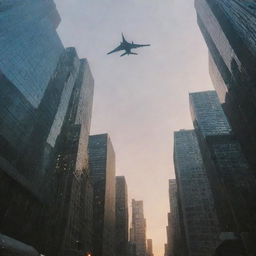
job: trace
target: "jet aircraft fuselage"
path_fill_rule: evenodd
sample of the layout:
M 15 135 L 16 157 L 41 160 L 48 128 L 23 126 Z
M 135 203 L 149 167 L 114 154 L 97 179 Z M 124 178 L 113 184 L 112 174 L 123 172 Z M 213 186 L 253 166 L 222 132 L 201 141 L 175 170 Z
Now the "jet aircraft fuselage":
M 123 40 L 117 48 L 116 48 L 112 51 L 107 54 L 111 54 L 115 52 L 124 50 L 125 52 L 121 55 L 119 56 L 121 57 L 125 55 L 136 55 L 138 54 L 133 52 L 130 50 L 141 47 L 150 46 L 150 44 L 143 44 L 145 45 L 138 44 L 130 43 L 127 41 L 126 40 L 123 34 L 122 35 L 122 40 Z

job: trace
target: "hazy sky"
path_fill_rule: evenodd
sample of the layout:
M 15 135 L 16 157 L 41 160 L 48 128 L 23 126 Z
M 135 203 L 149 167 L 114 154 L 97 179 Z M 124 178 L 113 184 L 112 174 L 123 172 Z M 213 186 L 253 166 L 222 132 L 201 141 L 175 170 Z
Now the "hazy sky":
M 168 179 L 174 177 L 172 156 L 173 152 L 173 131 L 192 127 L 188 102 L 188 92 L 212 89 L 208 73 L 208 63 L 207 50 L 196 23 L 195 11 L 192 0 L 55 0 L 62 19 L 59 29 L 59 34 L 66 46 L 75 46 L 81 58 L 88 58 L 95 80 L 95 87 L 94 104 L 91 133 L 109 133 L 116 153 L 116 167 L 117 175 L 125 175 L 128 184 L 129 200 L 133 198 L 144 201 L 144 210 L 147 221 L 147 237 L 152 238 L 155 256 L 162 256 L 164 252 L 164 244 L 166 240 L 167 213 L 169 209 L 168 186 Z M 115 48 L 120 43 L 122 31 L 128 40 L 138 43 L 149 43 L 153 46 L 134 50 L 140 55 L 119 57 L 122 52 L 106 56 L 107 52 Z

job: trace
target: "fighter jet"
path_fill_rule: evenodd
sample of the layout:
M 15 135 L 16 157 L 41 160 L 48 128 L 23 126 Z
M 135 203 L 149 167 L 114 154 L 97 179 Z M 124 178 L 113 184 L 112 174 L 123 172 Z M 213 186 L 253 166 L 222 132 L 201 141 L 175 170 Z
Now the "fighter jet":
M 138 55 L 137 53 L 131 52 L 131 50 L 137 48 L 141 47 L 150 46 L 150 44 L 145 44 L 143 45 L 131 43 L 127 42 L 123 34 L 122 35 L 122 40 L 123 40 L 118 47 L 106 54 L 111 54 L 115 52 L 124 50 L 126 52 L 119 56 L 121 57 L 125 55 L 130 55 L 130 54 L 134 55 Z

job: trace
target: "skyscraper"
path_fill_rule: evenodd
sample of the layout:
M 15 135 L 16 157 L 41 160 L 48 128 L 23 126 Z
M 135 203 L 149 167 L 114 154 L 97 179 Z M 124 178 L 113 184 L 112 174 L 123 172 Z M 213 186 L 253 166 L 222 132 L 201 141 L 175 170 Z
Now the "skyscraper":
M 47 197 L 47 187 L 44 178 L 48 169 L 55 144 L 48 143 L 47 139 L 55 122 L 58 118 L 57 113 L 61 111 L 65 114 L 65 108 L 62 109 L 63 99 L 64 83 L 57 83 L 55 76 L 60 62 L 66 54 L 56 31 L 60 18 L 53 1 L 33 0 L 17 1 L 1 1 L 0 30 L 0 150 L 0 202 L 1 206 L 0 215 L 0 228 L 3 233 L 32 245 L 39 250 L 41 246 L 42 236 L 41 231 L 44 224 L 43 214 Z M 59 128 L 62 124 L 62 120 L 59 120 Z M 56 137 L 58 132 L 54 132 Z
M 167 247 L 168 251 L 167 251 L 169 256 L 181 255 L 186 255 L 187 253 L 187 249 L 183 218 L 183 216 L 179 198 L 178 197 L 178 193 L 176 179 L 170 179 L 169 182 L 169 193 L 170 209 L 170 213 L 168 213 L 168 217 L 167 238 Z
M 3 159 L 0 164 L 7 174 L 18 179 L 18 173 L 26 177 L 27 182 L 31 182 L 35 190 L 38 186 L 34 180 L 40 181 L 40 178 L 44 175 L 44 171 L 38 167 L 38 162 L 42 164 L 43 153 L 46 140 L 52 125 L 59 103 L 61 93 L 63 89 L 64 84 L 55 85 L 49 84 L 50 80 L 54 80 L 54 76 L 60 57 L 65 50 L 55 30 L 60 22 L 60 18 L 53 1 L 33 0 L 18 1 L 2 1 L 1 5 L 0 46 L 0 81 L 1 85 L 0 94 L 0 141 L 1 145 L 0 154 Z
M 205 92 L 193 93 L 189 95 L 192 119 L 199 142 L 200 147 L 215 200 L 215 204 L 221 226 L 222 231 L 245 232 L 254 232 L 256 224 L 256 197 L 256 185 L 255 178 L 241 150 L 240 145 L 234 136 L 221 106 L 219 100 L 215 91 L 209 91 Z
M 136 255 L 139 256 L 145 256 L 146 254 L 146 221 L 144 217 L 143 205 L 143 201 L 137 201 L 133 199 L 132 200 L 132 217 L 131 232 L 130 230 L 131 236 L 131 242 L 135 244 L 136 248 Z
M 153 251 L 153 243 L 152 239 L 147 239 L 147 256 L 154 256 Z
M 128 244 L 128 255 L 131 256 L 136 256 L 136 246 L 133 242 L 129 241 Z M 131 232 L 130 233 L 131 235 Z
M 87 151 L 90 127 L 94 85 L 93 78 L 88 63 L 86 59 L 79 60 L 74 48 L 70 48 L 65 51 L 69 57 L 75 62 L 62 63 L 61 70 L 67 70 L 65 93 L 63 95 L 62 107 L 58 113 L 48 139 L 49 144 L 56 140 L 55 154 L 56 158 L 54 165 L 55 179 L 53 193 L 55 196 L 53 203 L 53 216 L 51 218 L 53 222 L 51 231 L 52 237 L 49 236 L 50 244 L 46 246 L 53 249 L 53 254 L 65 255 L 69 255 L 70 251 L 79 250 L 86 252 L 91 249 L 91 242 L 88 234 L 92 233 L 92 227 L 88 225 L 92 220 L 92 189 L 89 178 L 88 153 Z M 77 63 L 76 68 L 77 72 L 72 73 L 73 65 L 70 63 Z M 63 118 L 63 124 L 60 129 L 60 124 Z M 62 78 L 64 72 L 60 72 Z M 63 109 L 66 109 L 66 113 L 63 113 Z M 59 73 L 56 73 L 57 78 Z
M 21 96 L 25 97 L 27 104 L 23 106 L 30 106 L 33 110 L 39 106 L 42 99 L 47 88 L 48 83 L 54 72 L 60 56 L 64 49 L 56 31 L 56 29 L 60 22 L 60 17 L 52 0 L 47 1 L 41 0 L 27 0 L 21 1 L 16 0 L 12 1 L 1 1 L 0 44 L 0 57 L 1 55 L 0 68 L 1 72 L 5 77 L 18 91 L 14 94 L 16 97 Z
M 93 223 L 93 247 L 95 256 L 114 256 L 115 252 L 115 194 L 116 196 L 115 187 L 115 153 L 110 139 L 108 134 L 102 134 L 98 135 L 94 135 L 89 137 L 89 156 L 90 176 L 92 180 L 94 189 L 93 214 L 94 214 Z
M 172 241 L 171 236 L 172 238 L 173 230 L 171 228 L 171 217 L 170 212 L 167 214 L 168 224 L 166 227 L 167 242 L 166 245 L 165 252 L 167 255 L 171 255 L 172 245 Z
M 164 244 L 164 256 L 168 256 L 168 244 Z
M 0 165 L 0 202 L 1 206 L 0 215 L 0 228 L 3 233 L 32 245 L 41 253 L 49 255 L 69 255 L 70 251 L 78 253 L 87 251 L 91 249 L 92 195 L 92 187 L 88 174 L 88 159 L 87 150 L 91 116 L 94 83 L 87 60 L 79 60 L 74 48 L 64 49 L 56 31 L 60 18 L 53 0 L 27 0 L 1 1 L 0 30 Z
M 128 199 L 127 186 L 126 181 L 124 176 L 117 176 L 116 179 L 116 230 L 115 234 L 116 238 L 115 237 L 116 243 L 116 255 L 125 256 L 127 256 L 128 250 Z
M 209 50 L 209 63 L 210 75 L 224 110 L 235 134 L 240 142 L 246 157 L 252 167 L 254 172 L 256 172 L 256 160 L 255 156 L 256 146 L 256 96 L 255 92 L 256 77 L 255 73 L 256 63 L 256 11 L 256 2 L 251 0 L 195 0 L 195 5 L 197 13 L 198 24 L 206 42 Z
M 195 132 L 192 130 L 182 130 L 174 133 L 174 159 L 175 171 L 177 182 L 177 190 L 181 206 L 181 210 L 183 215 L 183 220 L 185 232 L 187 248 L 188 248 L 188 255 L 212 255 L 218 243 L 219 229 L 219 225 L 215 211 L 212 193 L 206 173 L 206 172 L 201 155 Z M 174 190 L 176 186 L 172 185 Z
M 147 239 L 147 251 L 148 255 L 153 255 L 153 243 L 152 239 Z

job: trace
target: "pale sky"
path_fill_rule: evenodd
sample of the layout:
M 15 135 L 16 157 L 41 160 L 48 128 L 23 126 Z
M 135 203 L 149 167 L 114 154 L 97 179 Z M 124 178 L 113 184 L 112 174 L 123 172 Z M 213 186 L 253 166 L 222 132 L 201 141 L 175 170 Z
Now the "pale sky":
M 88 58 L 95 81 L 95 90 L 91 134 L 104 133 L 109 133 L 116 153 L 116 169 L 117 175 L 124 175 L 128 184 L 129 200 L 129 206 L 132 198 L 144 201 L 144 211 L 147 222 L 147 238 L 152 238 L 155 256 L 163 256 L 166 237 L 167 213 L 169 212 L 168 179 L 174 177 L 173 156 L 173 131 L 186 128 L 192 128 L 188 102 L 188 92 L 213 89 L 208 73 L 208 59 L 206 46 L 199 31 L 196 21 L 193 0 L 55 0 L 62 19 L 58 32 L 66 47 L 71 46 L 76 47 L 80 58 Z M 122 52 L 111 55 L 105 54 L 119 45 L 122 31 L 128 41 L 145 44 L 149 43 L 152 46 L 134 50 L 140 55 L 119 57 Z

